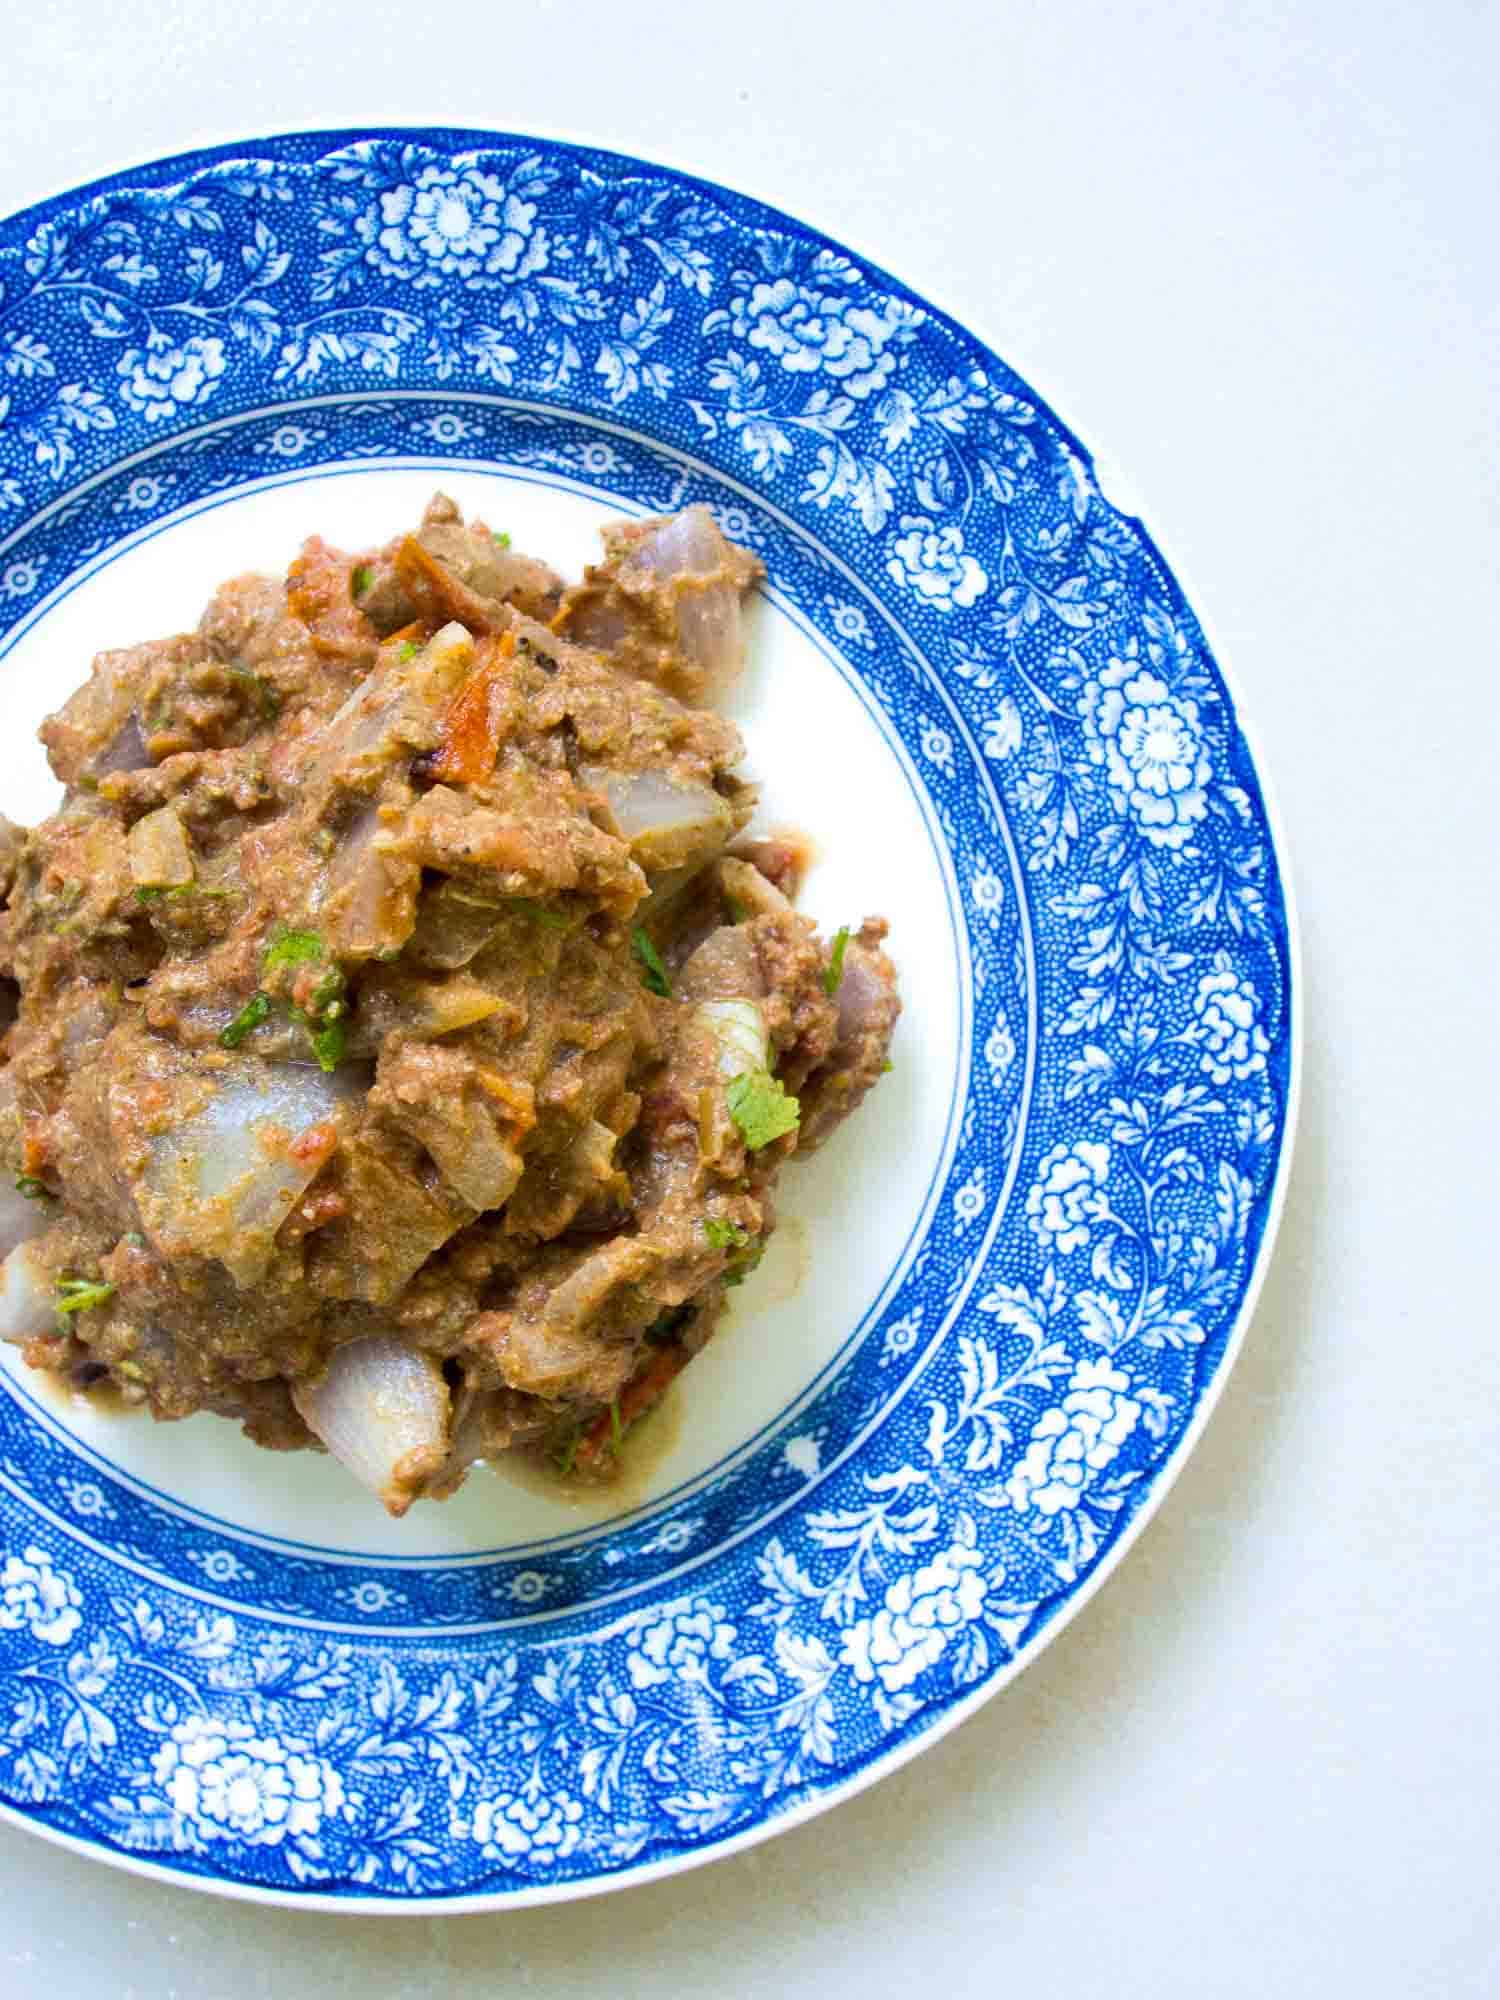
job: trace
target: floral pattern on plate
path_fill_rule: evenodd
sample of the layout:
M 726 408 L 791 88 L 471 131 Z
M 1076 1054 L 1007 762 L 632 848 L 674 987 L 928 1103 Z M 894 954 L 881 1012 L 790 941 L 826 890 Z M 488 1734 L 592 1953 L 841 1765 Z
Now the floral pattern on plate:
M 251 1540 L 93 1462 L 19 1394 L 0 1399 L 0 1796 L 25 1819 L 180 1875 L 349 1902 L 562 1893 L 630 1868 L 688 1857 L 829 1798 L 1024 1661 L 1170 1474 L 1241 1322 L 1279 1180 L 1292 1084 L 1291 942 L 1265 805 L 1231 702 L 1190 610 L 1142 527 L 1109 507 L 1080 444 L 998 359 L 899 285 L 782 215 L 659 168 L 534 140 L 438 133 L 296 136 L 140 170 L 0 225 L 0 643 L 126 535 L 251 481 L 384 457 L 495 464 L 654 508 L 702 498 L 768 559 L 778 588 L 899 743 L 953 888 L 969 1064 L 923 1226 L 828 1375 L 752 1448 L 695 1488 L 595 1535 L 421 1567 Z

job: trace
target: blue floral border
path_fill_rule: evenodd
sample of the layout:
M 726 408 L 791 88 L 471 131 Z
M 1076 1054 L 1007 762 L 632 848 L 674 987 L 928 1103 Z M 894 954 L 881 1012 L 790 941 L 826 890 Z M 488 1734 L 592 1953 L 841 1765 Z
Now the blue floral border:
M 0 228 L 0 511 L 3 614 L 15 630 L 74 573 L 141 524 L 331 440 L 340 459 L 411 449 L 406 424 L 428 424 L 426 450 L 462 458 L 466 423 L 515 431 L 499 455 L 560 454 L 592 485 L 645 498 L 641 471 L 763 524 L 798 608 L 843 652 L 907 746 L 961 884 L 972 967 L 973 1057 L 951 1170 L 902 1289 L 793 1429 L 640 1528 L 635 1548 L 589 1537 L 568 1586 L 508 1578 L 515 1612 L 555 1615 L 484 1635 L 441 1631 L 443 1580 L 423 1579 L 419 1640 L 393 1633 L 384 1572 L 339 1566 L 339 1588 L 279 1550 L 272 1579 L 193 1568 L 180 1516 L 116 1482 L 92 1478 L 10 1398 L 0 1403 L 1 1795 L 33 1819 L 189 1874 L 349 1899 L 537 1891 L 704 1849 L 844 1785 L 1011 1664 L 1078 1590 L 1164 1472 L 1223 1354 L 1254 1270 L 1283 1142 L 1292 1057 L 1287 924 L 1259 786 L 1204 639 L 1150 540 L 1099 495 L 1083 450 L 1017 377 L 904 289 L 784 217 L 675 174 L 546 142 L 444 134 L 305 135 L 163 164 L 47 205 Z M 758 1521 L 743 1496 L 773 1493 L 771 1460 L 800 1483 Z M 692 1550 L 671 1540 L 688 1511 L 709 1521 Z M 1021 1197 L 1001 1200 L 1007 1160 L 1018 1144 Z M 351 1610 L 387 1629 L 347 1636 Z

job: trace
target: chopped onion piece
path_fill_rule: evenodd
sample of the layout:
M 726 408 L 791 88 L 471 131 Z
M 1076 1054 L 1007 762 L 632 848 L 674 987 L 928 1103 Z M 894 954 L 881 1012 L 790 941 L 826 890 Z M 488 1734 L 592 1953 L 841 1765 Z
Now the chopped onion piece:
M 720 1070 L 727 1079 L 766 1068 L 769 1050 L 764 1018 L 758 1006 L 746 1000 L 726 1000 L 701 1003 L 695 1013 L 718 1045 Z
M 619 829 L 627 839 L 707 824 L 729 815 L 727 804 L 711 787 L 695 783 L 683 784 L 657 771 L 622 773 L 599 767 L 589 767 L 580 773 L 587 785 L 605 792 Z
M 166 1255 L 196 1254 L 219 1257 L 241 1288 L 255 1283 L 268 1265 L 275 1233 L 337 1144 L 336 1120 L 346 1104 L 366 1090 L 370 1075 L 362 1066 L 349 1064 L 330 1074 L 312 1066 L 247 1061 L 223 1075 L 202 1108 L 153 1136 L 140 1199 L 143 1221 Z
M 409 956 L 421 965 L 454 971 L 468 965 L 489 941 L 504 920 L 504 909 L 496 903 L 480 901 L 468 887 L 449 878 L 441 878 L 422 892 L 418 905 L 413 935 L 408 947 Z
M 620 834 L 631 844 L 633 856 L 649 874 L 705 863 L 721 850 L 733 831 L 733 816 L 727 801 L 708 784 L 679 782 L 656 771 L 624 773 L 597 766 L 584 768 L 579 774 L 583 784 L 604 794 Z
M 34 1337 L 48 1332 L 56 1326 L 55 1297 L 50 1275 L 42 1265 L 33 1245 L 29 1242 L 19 1244 L 0 1263 L 0 1340 L 21 1346 Z
M 729 854 L 719 864 L 720 884 L 725 895 L 735 908 L 736 920 L 770 914 L 789 914 L 793 906 L 782 890 L 751 862 Z
M 51 1212 L 56 1206 L 44 1197 L 28 1198 L 13 1186 L 0 1182 L 0 1256 L 8 1255 L 16 1246 L 43 1234 L 50 1225 Z
M 721 576 L 731 553 L 706 506 L 688 507 L 639 542 L 632 553 L 631 562 L 666 579 L 715 578 L 700 585 L 689 583 L 675 595 L 679 651 L 685 660 L 700 670 L 711 685 L 722 686 L 742 667 L 744 654 L 743 625 L 739 589 Z
M 710 576 L 719 570 L 728 555 L 727 546 L 707 507 L 700 504 L 682 510 L 640 540 L 630 553 L 633 562 L 667 579 L 682 575 Z
M 479 1214 L 503 1207 L 514 1191 L 524 1170 L 524 1161 L 482 1105 L 466 1100 L 457 1118 L 440 1115 L 423 1124 L 421 1135 L 440 1172 L 455 1192 Z
M 627 622 L 618 607 L 607 602 L 592 605 L 586 602 L 570 613 L 567 633 L 574 642 L 601 652 L 609 652 L 621 642 L 628 629 Z
M 710 694 L 725 686 L 742 667 L 745 649 L 740 595 L 732 584 L 716 583 L 693 589 L 685 589 L 677 599 L 679 650 L 682 656 L 697 666 L 704 675 Z
M 409 658 L 387 657 L 386 664 L 362 680 L 318 733 L 316 750 L 301 777 L 304 794 L 324 795 L 333 783 L 355 790 L 370 790 L 391 767 L 405 762 L 415 749 L 430 748 L 439 740 L 441 720 L 448 704 L 471 670 L 474 659 L 474 642 L 463 625 L 450 621 Z
M 372 804 L 360 813 L 345 830 L 328 867 L 326 879 L 309 907 L 333 956 L 364 959 L 389 954 L 403 946 L 414 928 L 420 868 L 389 852 L 379 808 Z
M 142 731 L 135 715 L 131 712 L 109 745 L 92 762 L 92 773 L 96 778 L 119 772 L 128 772 L 148 768 L 151 763 Z
M 196 878 L 193 858 L 182 823 L 172 806 L 164 806 L 145 815 L 132 826 L 127 837 L 127 844 L 131 877 L 136 884 L 156 887 L 187 885 Z
M 856 948 L 847 950 L 837 991 L 838 1008 L 837 1049 L 843 1050 L 853 1045 L 868 1024 L 889 1001 L 888 989 L 862 952 Z
M 396 1516 L 404 1513 L 428 1476 L 438 1471 L 447 1456 L 450 1396 L 437 1360 L 388 1335 L 371 1335 L 338 1347 L 323 1374 L 314 1383 L 294 1385 L 293 1399 L 304 1420 L 334 1456 Z

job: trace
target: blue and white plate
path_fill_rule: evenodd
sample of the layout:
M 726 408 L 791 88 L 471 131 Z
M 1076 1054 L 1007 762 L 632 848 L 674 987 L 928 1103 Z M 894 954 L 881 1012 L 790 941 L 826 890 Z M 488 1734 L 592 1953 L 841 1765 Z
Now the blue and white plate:
M 785 1176 L 785 1226 L 725 1332 L 679 1383 L 614 1494 L 581 1502 L 513 1471 L 478 1474 L 454 1503 L 390 1522 L 325 1458 L 270 1459 L 214 1418 L 160 1428 L 67 1399 L 13 1363 L 0 1394 L 0 1793 L 10 1818 L 100 1857 L 203 1888 L 353 1909 L 505 1904 L 570 1895 L 700 1861 L 809 1815 L 909 1756 L 1014 1675 L 1122 1554 L 1200 1431 L 1254 1297 L 1284 1181 L 1297 1068 L 1290 917 L 1262 789 L 1232 700 L 1193 613 L 1144 528 L 1100 495 L 1085 447 L 990 350 L 890 278 L 796 221 L 719 188 L 632 160 L 521 137 L 441 131 L 264 139 L 123 173 L 0 224 L 0 706 L 8 813 L 39 817 L 55 794 L 32 732 L 102 649 L 189 625 L 220 578 L 285 563 L 308 531 L 356 546 L 409 519 L 438 484 L 565 570 L 589 557 L 602 518 L 702 501 L 768 564 L 750 671 L 734 699 L 770 824 L 798 824 L 818 849 L 806 901 L 828 925 L 886 913 L 907 1002 L 890 1078 L 823 1154 Z

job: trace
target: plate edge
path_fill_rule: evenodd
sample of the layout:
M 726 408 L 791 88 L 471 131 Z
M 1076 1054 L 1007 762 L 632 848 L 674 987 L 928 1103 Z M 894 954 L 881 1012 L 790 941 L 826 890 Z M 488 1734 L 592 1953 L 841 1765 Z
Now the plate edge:
M 1150 509 L 1141 501 L 1142 514 L 1115 509 L 1137 531 L 1195 620 L 1227 692 L 1253 769 L 1271 839 L 1284 916 L 1288 1057 L 1287 1092 L 1276 1171 L 1253 1267 L 1214 1374 L 1145 1500 L 1082 1584 L 1046 1624 L 1025 1652 L 904 1741 L 837 1784 L 705 1848 L 575 1881 L 457 1895 L 398 1899 L 284 1890 L 176 1870 L 54 1827 L 0 1800 L 0 1822 L 87 1859 L 191 1893 L 290 1909 L 359 1916 L 480 1915 L 583 1900 L 688 1872 L 743 1851 L 840 1806 L 908 1764 L 962 1725 L 1021 1676 L 1092 1601 L 1156 1517 L 1217 1409 L 1255 1317 L 1281 1228 L 1300 1125 L 1304 1059 L 1303 951 L 1299 907 L 1279 793 L 1262 757 L 1260 731 L 1247 716 L 1240 678 L 1214 639 L 1180 562 L 1170 561 L 1141 516 Z M 1041 394 L 979 331 L 851 245 L 757 195 L 703 175 L 664 154 L 651 161 L 585 135 L 382 123 L 352 127 L 307 126 L 217 140 L 152 160 L 136 161 L 7 211 L 0 222 L 40 221 L 56 209 L 94 198 L 142 175 L 166 184 L 252 149 L 315 140 L 328 147 L 386 135 L 421 142 L 455 138 L 476 144 L 538 141 L 576 154 L 601 153 L 633 170 L 663 172 L 787 222 L 852 257 L 864 271 L 944 322 L 953 333 L 997 362 L 1043 405 L 1104 496 L 1093 454 L 1062 415 L 1053 397 Z

